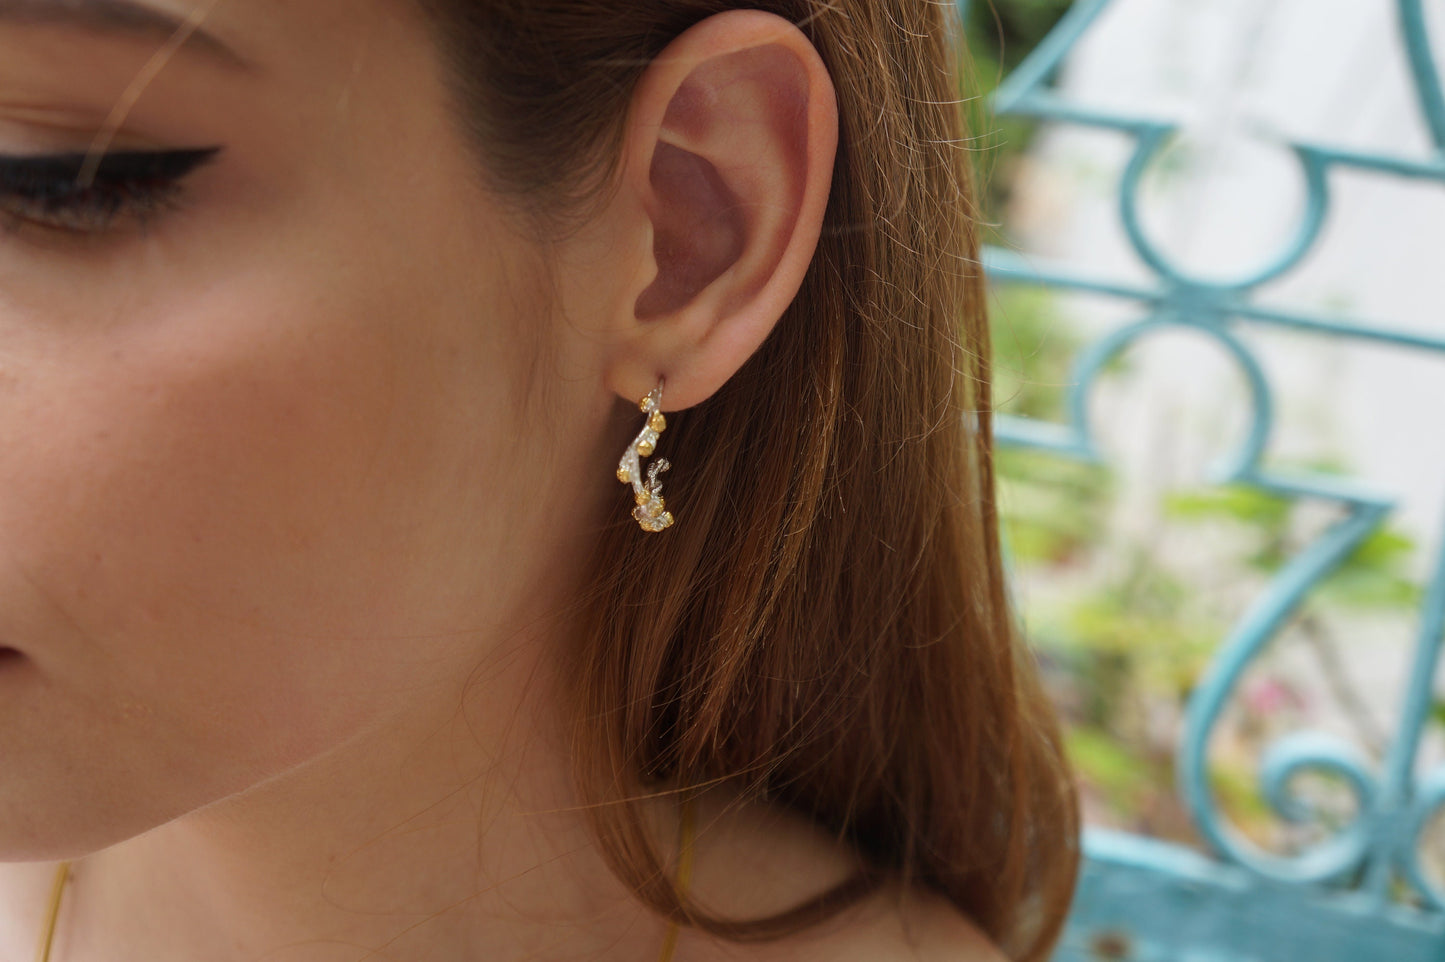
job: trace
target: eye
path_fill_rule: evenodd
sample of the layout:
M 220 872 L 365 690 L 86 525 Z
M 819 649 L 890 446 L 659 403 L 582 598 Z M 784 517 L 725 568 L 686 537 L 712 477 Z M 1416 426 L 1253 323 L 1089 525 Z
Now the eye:
M 104 154 L 89 172 L 86 152 L 28 156 L 0 155 L 0 226 L 15 228 L 34 225 L 80 234 L 101 234 L 114 228 L 123 219 L 146 226 L 155 216 L 179 204 L 184 178 L 216 155 L 221 147 L 159 151 L 121 151 Z

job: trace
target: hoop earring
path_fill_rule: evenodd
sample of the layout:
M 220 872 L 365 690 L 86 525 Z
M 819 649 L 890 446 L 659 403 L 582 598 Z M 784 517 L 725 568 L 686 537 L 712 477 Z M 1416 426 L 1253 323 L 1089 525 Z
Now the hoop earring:
M 660 380 L 657 387 L 638 404 L 641 412 L 648 416 L 643 428 L 622 457 L 617 473 L 618 480 L 633 487 L 636 505 L 631 514 L 645 532 L 658 533 L 673 525 L 674 517 L 666 508 L 661 493 L 662 485 L 658 476 L 672 467 L 666 459 L 660 457 L 648 467 L 646 482 L 642 480 L 641 459 L 653 455 L 660 435 L 667 427 L 666 419 L 660 409 L 660 405 L 664 383 Z

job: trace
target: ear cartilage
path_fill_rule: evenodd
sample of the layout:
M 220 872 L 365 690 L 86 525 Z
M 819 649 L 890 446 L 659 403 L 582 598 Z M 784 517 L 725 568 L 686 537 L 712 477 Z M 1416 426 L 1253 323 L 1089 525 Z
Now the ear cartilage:
M 635 503 L 632 515 L 644 531 L 655 533 L 665 530 L 674 523 L 673 515 L 667 511 L 661 494 L 662 486 L 659 475 L 672 467 L 666 459 L 660 457 L 647 468 L 645 483 L 642 476 L 641 459 L 654 455 L 660 434 L 667 428 L 666 418 L 660 409 L 663 386 L 661 380 L 657 387 L 639 403 L 640 410 L 648 416 L 642 429 L 622 457 L 617 472 L 618 481 L 633 486 Z

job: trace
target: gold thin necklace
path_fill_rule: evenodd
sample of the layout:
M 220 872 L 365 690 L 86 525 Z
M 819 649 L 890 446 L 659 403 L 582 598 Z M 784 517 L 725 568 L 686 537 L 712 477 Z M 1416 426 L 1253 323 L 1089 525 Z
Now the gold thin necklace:
M 695 818 L 694 799 L 690 797 L 683 802 L 678 829 L 678 862 L 674 884 L 680 899 L 686 896 L 689 889 L 693 865 L 694 845 L 694 822 Z M 679 933 L 679 926 L 677 922 L 671 922 L 665 935 L 659 962 L 672 962 Z
M 685 896 L 689 887 L 693 861 L 694 809 L 692 800 L 688 799 L 682 806 L 678 837 L 678 864 L 675 884 L 680 896 Z M 43 936 L 36 955 L 37 962 L 49 962 L 64 889 L 69 879 L 71 862 L 60 862 L 53 884 L 43 930 Z M 659 962 L 672 962 L 680 929 L 676 922 L 671 922 L 665 935 Z
M 49 962 L 52 945 L 64 887 L 68 880 L 71 862 L 65 861 L 60 863 L 52 887 L 42 941 L 37 952 L 37 962 Z

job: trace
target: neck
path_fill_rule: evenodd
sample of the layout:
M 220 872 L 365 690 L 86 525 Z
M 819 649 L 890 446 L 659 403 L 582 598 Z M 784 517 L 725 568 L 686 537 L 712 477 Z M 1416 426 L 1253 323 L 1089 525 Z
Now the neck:
M 338 962 L 372 957 L 417 960 L 638 958 L 660 937 L 661 928 L 627 894 L 601 862 L 571 792 L 568 763 L 558 725 L 544 706 L 556 703 L 539 673 L 535 645 L 452 702 L 452 710 L 385 722 L 327 755 L 76 863 L 54 962 L 211 960 L 215 962 Z

